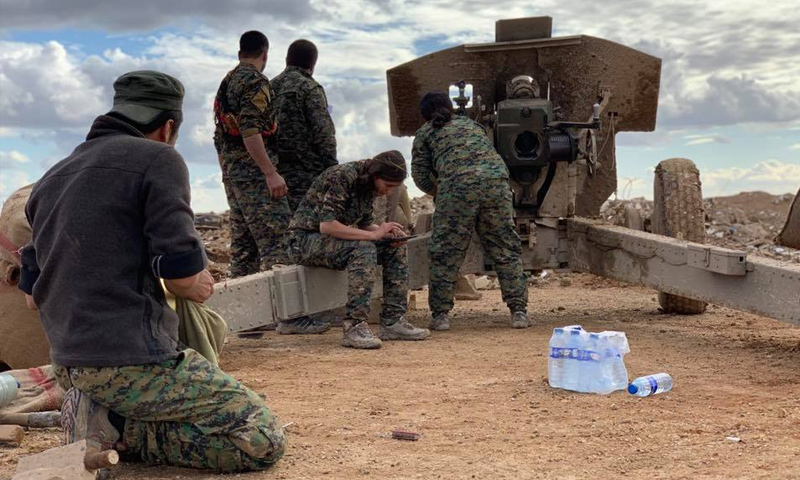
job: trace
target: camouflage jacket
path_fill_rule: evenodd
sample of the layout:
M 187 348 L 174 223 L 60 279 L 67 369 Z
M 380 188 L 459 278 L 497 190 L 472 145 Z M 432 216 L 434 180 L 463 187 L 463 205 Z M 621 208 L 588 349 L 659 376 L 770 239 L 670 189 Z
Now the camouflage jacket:
M 276 150 L 276 136 L 277 122 L 274 105 L 274 93 L 267 78 L 251 64 L 240 62 L 226 77 L 221 83 L 215 99 L 215 111 L 217 105 L 225 105 L 229 108 L 224 112 L 231 116 L 233 131 L 215 115 L 216 127 L 214 137 L 214 141 L 217 152 L 224 158 L 249 158 L 242 138 L 261 133 L 265 138 L 265 144 L 274 164 L 277 159 L 272 157 Z
M 276 94 L 276 108 L 279 127 L 277 138 L 277 145 L 281 164 L 278 171 L 282 174 L 297 172 L 309 176 L 312 181 L 327 168 L 337 164 L 336 151 L 335 128 L 328 109 L 327 99 L 323 87 L 313 79 L 308 70 L 294 66 L 287 66 L 285 70 L 273 79 L 272 85 Z
M 426 193 L 432 194 L 437 190 L 437 185 L 455 181 L 480 181 L 488 179 L 508 179 L 508 171 L 504 162 L 492 145 L 482 126 L 464 116 L 454 116 L 451 121 L 436 130 L 430 122 L 426 122 L 416 133 L 412 149 L 412 177 L 417 187 Z
M 357 228 L 365 228 L 373 223 L 373 208 L 374 196 L 372 188 L 367 194 L 359 194 L 356 190 L 356 180 L 366 166 L 364 160 L 334 166 L 328 169 L 315 180 L 298 208 L 289 226 L 290 230 L 301 230 L 319 232 L 319 223 L 336 220 L 345 225 Z

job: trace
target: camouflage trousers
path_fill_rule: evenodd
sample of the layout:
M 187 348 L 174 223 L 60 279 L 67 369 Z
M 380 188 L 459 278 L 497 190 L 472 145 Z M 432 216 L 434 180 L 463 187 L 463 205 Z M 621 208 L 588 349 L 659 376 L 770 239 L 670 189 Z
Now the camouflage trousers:
M 313 181 L 323 172 L 305 172 L 289 171 L 291 172 L 282 173 L 287 184 L 288 190 L 287 198 L 291 211 L 295 212 L 304 198 L 306 193 L 313 183 Z
M 323 267 L 338 270 L 346 270 L 348 275 L 348 297 L 346 307 L 347 318 L 355 322 L 368 321 L 371 299 L 378 272 L 378 265 L 382 266 L 383 301 L 381 315 L 381 324 L 392 325 L 406 313 L 407 307 L 408 278 L 407 249 L 405 245 L 396 248 L 389 246 L 376 246 L 375 242 L 343 240 L 313 232 L 295 232 L 289 235 L 290 253 L 295 263 L 302 265 Z
M 230 252 L 231 258 L 230 272 L 232 277 L 237 277 L 252 274 L 262 270 L 269 270 L 275 263 L 286 263 L 283 237 L 292 215 L 286 198 L 272 199 L 263 174 L 253 165 L 241 166 L 245 162 L 253 163 L 249 156 L 245 159 L 238 159 L 232 163 L 227 158 L 223 173 L 223 181 L 230 210 L 231 246 Z
M 433 316 L 449 312 L 454 307 L 454 297 L 460 267 L 463 263 L 473 232 L 477 233 L 487 259 L 491 261 L 499 278 L 503 299 L 511 311 L 526 311 L 528 298 L 527 281 L 521 261 L 521 242 L 514 225 L 512 192 L 506 179 L 492 179 L 478 182 L 474 181 L 462 184 L 450 182 L 441 184 L 435 200 L 435 207 L 430 244 L 430 275 L 429 306 Z
M 60 385 L 65 388 L 74 387 L 127 420 L 121 440 L 129 447 L 127 451 L 139 456 L 145 462 L 229 472 L 266 469 L 282 457 L 287 443 L 278 420 L 259 396 L 212 364 L 194 350 L 186 349 L 175 359 L 155 364 L 98 368 L 53 366 Z

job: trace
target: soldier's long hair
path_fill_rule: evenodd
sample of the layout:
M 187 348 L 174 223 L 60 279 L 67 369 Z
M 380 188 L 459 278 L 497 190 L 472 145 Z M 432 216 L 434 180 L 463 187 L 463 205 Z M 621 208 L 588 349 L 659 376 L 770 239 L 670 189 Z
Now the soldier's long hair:
M 404 157 L 399 151 L 393 150 L 380 153 L 371 159 L 366 160 L 364 167 L 356 182 L 356 190 L 359 195 L 372 195 L 374 191 L 374 181 L 377 178 L 392 182 L 402 182 L 406 179 L 408 174 Z
M 431 121 L 433 128 L 440 128 L 451 120 L 454 112 L 451 101 L 447 94 L 440 92 L 430 92 L 424 95 L 420 103 L 420 110 L 423 117 L 427 121 Z

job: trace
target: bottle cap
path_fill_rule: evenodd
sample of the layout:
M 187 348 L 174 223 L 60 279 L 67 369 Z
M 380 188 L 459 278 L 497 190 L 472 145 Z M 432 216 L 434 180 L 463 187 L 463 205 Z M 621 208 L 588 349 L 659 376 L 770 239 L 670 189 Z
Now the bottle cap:
M 628 387 L 628 393 L 631 394 L 637 394 L 639 389 L 638 386 L 634 384 L 630 384 Z

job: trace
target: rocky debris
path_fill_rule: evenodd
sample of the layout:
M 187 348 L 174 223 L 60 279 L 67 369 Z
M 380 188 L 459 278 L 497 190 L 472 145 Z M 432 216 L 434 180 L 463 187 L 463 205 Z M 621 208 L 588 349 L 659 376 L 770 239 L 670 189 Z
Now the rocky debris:
M 743 192 L 736 195 L 724 197 L 712 197 L 704 200 L 706 223 L 707 243 L 714 245 L 737 250 L 743 250 L 751 254 L 780 260 L 800 263 L 800 251 L 776 245 L 774 240 L 786 220 L 794 194 L 773 195 L 763 192 Z M 625 226 L 625 206 L 631 205 L 640 212 L 645 221 L 645 230 L 649 230 L 649 220 L 653 211 L 653 202 L 642 198 L 636 198 L 628 200 L 611 200 L 606 202 L 601 209 L 601 217 L 610 223 Z
M 416 224 L 416 220 L 419 215 L 427 213 L 431 213 L 435 210 L 433 197 L 427 194 L 420 197 L 415 197 L 411 199 L 411 208 L 412 222 Z
M 639 197 L 628 200 L 608 200 L 601 206 L 600 213 L 601 218 L 612 224 L 626 226 L 626 219 L 625 208 L 629 205 L 639 212 L 644 220 L 645 231 L 649 231 L 649 221 L 653 212 L 653 202 L 642 197 Z
M 744 192 L 733 196 L 705 198 L 707 243 L 737 250 L 744 250 L 751 254 L 800 264 L 800 251 L 776 245 L 774 239 L 785 222 L 794 194 L 773 195 L 763 192 Z M 230 260 L 230 239 L 229 216 L 228 212 L 220 214 L 197 214 L 196 225 L 202 236 L 209 261 L 209 270 L 217 281 L 225 280 Z M 653 212 L 653 202 L 640 197 L 628 200 L 608 200 L 601 209 L 600 218 L 615 225 L 626 225 L 626 207 L 631 206 L 640 213 L 643 220 L 645 231 L 649 231 L 650 219 Z M 411 213 L 414 224 L 420 214 L 434 212 L 433 196 L 425 195 L 411 199 Z M 497 288 L 494 278 L 490 285 L 476 286 L 479 290 Z M 531 278 L 534 284 L 546 284 L 546 278 Z
M 230 261 L 230 240 L 229 213 L 227 212 L 221 214 L 209 213 L 195 215 L 195 224 L 197 229 L 201 235 L 209 262 L 208 269 L 217 282 L 224 280 L 228 277 L 228 269 Z

